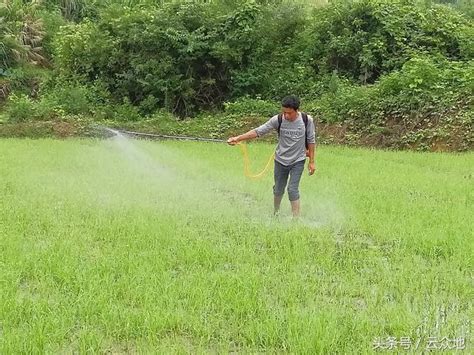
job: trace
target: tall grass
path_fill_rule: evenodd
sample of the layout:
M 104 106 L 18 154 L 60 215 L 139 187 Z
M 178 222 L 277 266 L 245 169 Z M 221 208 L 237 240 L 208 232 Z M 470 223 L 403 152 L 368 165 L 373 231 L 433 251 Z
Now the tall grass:
M 356 353 L 372 351 L 375 338 L 404 337 L 420 341 L 420 352 L 431 337 L 465 337 L 467 348 L 472 350 L 472 318 L 473 154 L 430 154 L 322 147 L 318 152 L 316 176 L 302 178 L 302 217 L 298 222 L 290 219 L 290 206 L 286 200 L 281 219 L 272 218 L 271 174 L 255 182 L 244 177 L 238 148 L 215 144 L 113 140 L 0 140 L 0 353 L 141 352 L 231 352 Z M 255 169 L 265 162 L 273 147 L 267 144 L 251 144 L 249 149 Z

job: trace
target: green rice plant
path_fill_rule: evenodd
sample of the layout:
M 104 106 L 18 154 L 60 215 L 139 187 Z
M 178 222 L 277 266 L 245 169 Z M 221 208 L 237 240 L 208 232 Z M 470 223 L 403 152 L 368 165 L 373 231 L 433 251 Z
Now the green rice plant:
M 412 352 L 427 351 L 430 341 L 446 339 L 463 339 L 466 353 L 472 352 L 472 256 L 473 154 L 438 154 L 378 151 L 325 146 L 318 148 L 316 176 L 304 176 L 301 183 L 302 213 L 300 220 L 291 220 L 289 202 L 278 219 L 272 216 L 272 175 L 256 181 L 245 179 L 239 149 L 216 143 L 130 141 L 120 136 L 106 140 L 30 140 L 0 139 L 0 275 L 0 353 L 102 353 L 267 352 L 290 353 L 366 353 L 374 351 L 382 340 L 395 339 L 398 351 L 409 344 Z M 258 168 L 273 151 L 273 145 L 249 144 L 253 167 Z

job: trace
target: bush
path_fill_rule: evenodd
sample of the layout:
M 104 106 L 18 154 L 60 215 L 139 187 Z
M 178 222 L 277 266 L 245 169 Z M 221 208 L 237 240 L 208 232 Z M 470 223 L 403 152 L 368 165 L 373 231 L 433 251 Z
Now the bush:
M 38 94 L 41 84 L 49 79 L 50 73 L 48 70 L 29 65 L 25 65 L 15 68 L 9 69 L 7 78 L 9 82 L 10 88 L 12 92 L 20 93 L 35 98 Z
M 38 84 L 37 93 L 38 98 L 31 97 L 22 92 L 17 90 L 7 103 L 8 112 L 13 121 L 20 121 L 29 119 L 44 120 L 72 115 L 91 115 L 109 105 L 108 95 L 99 84 L 89 86 L 85 86 L 73 81 L 67 82 L 60 80 L 49 79 Z M 113 108 L 108 108 L 109 112 L 113 112 Z
M 460 100 L 464 101 L 469 100 L 474 96 L 474 61 L 466 63 L 458 62 L 449 62 L 442 58 L 416 57 L 408 61 L 400 70 L 382 77 L 378 85 L 385 108 L 387 114 L 400 112 L 405 113 L 416 112 L 420 113 L 439 108 L 448 107 Z
M 248 97 L 244 97 L 232 102 L 226 102 L 224 105 L 226 113 L 230 114 L 241 115 L 241 116 L 246 115 L 264 116 L 267 117 L 271 116 L 280 111 L 279 103 L 275 102 L 266 101 L 258 98 L 254 99 Z
M 228 91 L 229 71 L 220 58 L 226 55 L 222 45 L 223 29 L 226 25 L 231 32 L 233 24 L 213 17 L 207 11 L 204 4 L 185 3 L 168 5 L 158 8 L 153 7 L 133 8 L 112 6 L 104 12 L 98 23 L 85 22 L 64 28 L 56 43 L 56 57 L 64 76 L 77 76 L 86 83 L 100 79 L 119 103 L 126 97 L 133 105 L 139 106 L 144 100 L 148 101 L 141 107 L 146 112 L 161 106 L 183 116 L 193 114 L 199 109 L 209 108 L 222 103 Z M 234 50 L 234 57 L 228 60 L 239 60 L 240 52 L 237 46 Z M 150 102 L 150 97 L 156 98 Z
M 91 107 L 88 90 L 86 87 L 78 85 L 71 84 L 67 85 L 59 85 L 55 87 L 55 90 L 44 96 L 54 103 L 59 107 L 67 113 L 70 114 L 87 114 L 91 112 Z
M 370 86 L 358 86 L 347 82 L 340 83 L 336 92 L 329 92 L 323 95 L 320 100 L 315 101 L 308 105 L 310 110 L 320 117 L 320 121 L 330 123 L 341 122 L 351 120 L 357 121 L 360 126 L 365 126 L 378 123 L 383 116 L 382 110 L 376 87 Z
M 362 86 L 353 84 L 346 80 L 337 78 L 334 91 L 325 93 L 321 98 L 310 103 L 311 109 L 320 116 L 323 121 L 334 122 L 351 121 L 360 128 L 380 125 L 387 118 L 395 119 L 399 121 L 407 119 L 414 114 L 420 116 L 449 111 L 454 106 L 459 105 L 469 107 L 474 95 L 474 62 L 451 62 L 438 57 L 415 57 L 404 64 L 402 68 L 387 75 L 382 76 L 375 84 Z
M 234 100 L 239 97 L 248 95 L 253 96 L 258 95 L 265 99 L 278 100 L 282 97 L 291 94 L 302 96 L 307 96 L 318 89 L 314 84 L 314 72 L 310 64 L 311 53 L 308 49 L 310 47 L 306 37 L 302 35 L 305 28 L 311 21 L 305 6 L 299 3 L 285 2 L 270 2 L 261 10 L 254 32 L 258 35 L 253 37 L 254 44 L 252 54 L 245 63 L 232 70 L 232 91 L 231 96 Z
M 97 22 L 85 21 L 79 24 L 63 27 L 56 41 L 55 58 L 64 77 L 79 77 L 84 84 L 100 80 L 119 103 L 126 97 L 132 105 L 140 107 L 140 112 L 147 115 L 161 107 L 181 116 L 193 115 L 200 111 L 221 108 L 223 103 L 246 94 L 264 93 L 265 97 L 280 97 L 290 93 L 308 93 L 314 89 L 310 66 L 306 64 L 308 56 L 302 54 L 300 41 L 293 42 L 292 37 L 304 27 L 304 16 L 297 11 L 289 20 L 284 5 L 265 8 L 251 1 L 244 1 L 227 12 L 218 11 L 216 4 L 187 2 L 167 4 L 159 7 L 152 5 L 136 7 L 111 6 L 104 11 Z M 275 51 L 275 40 L 281 47 L 281 51 Z M 270 36 L 262 36 L 263 31 Z M 272 14 L 279 15 L 275 19 Z M 285 20 L 282 24 L 278 19 Z
M 124 103 L 117 105 L 114 106 L 113 119 L 119 121 L 139 121 L 143 119 L 143 118 L 140 114 L 138 108 L 132 105 L 128 99 L 124 99 Z
M 18 122 L 25 121 L 34 117 L 36 108 L 34 103 L 29 97 L 25 95 L 21 95 L 11 94 L 7 101 L 7 113 L 11 122 Z
M 279 2 L 266 2 L 264 6 L 252 1 L 239 1 L 232 5 L 225 3 L 172 2 L 158 6 L 151 3 L 136 6 L 110 5 L 100 10 L 95 21 L 89 20 L 63 27 L 55 42 L 55 58 L 61 76 L 78 78 L 82 84 L 90 85 L 99 80 L 119 105 L 127 98 L 131 105 L 138 107 L 141 115 L 151 115 L 155 110 L 163 108 L 182 117 L 195 115 L 199 112 L 222 108 L 223 103 L 247 96 L 258 96 L 267 100 L 278 100 L 289 93 L 314 101 L 328 89 L 326 79 L 336 69 L 339 76 L 364 84 L 371 84 L 394 70 L 400 70 L 407 61 L 421 54 L 443 57 L 453 61 L 468 61 L 474 54 L 472 44 L 473 26 L 465 17 L 449 7 L 440 5 L 426 6 L 414 1 L 361 0 L 357 1 L 335 1 L 310 13 L 297 3 Z
M 374 83 L 380 76 L 401 68 L 405 62 L 417 54 L 441 55 L 452 60 L 464 61 L 472 58 L 472 41 L 473 27 L 471 22 L 449 7 L 440 5 L 424 6 L 414 1 L 361 0 L 352 2 L 335 2 L 328 6 L 315 11 L 312 30 L 307 34 L 312 37 L 313 67 L 319 73 L 329 73 L 336 69 L 341 74 L 363 83 Z

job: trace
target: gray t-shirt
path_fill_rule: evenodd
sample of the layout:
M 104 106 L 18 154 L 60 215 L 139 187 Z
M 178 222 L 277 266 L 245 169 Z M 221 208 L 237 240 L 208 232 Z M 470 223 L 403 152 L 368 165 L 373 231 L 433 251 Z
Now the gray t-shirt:
M 305 127 L 301 112 L 298 112 L 298 116 L 295 121 L 288 121 L 283 117 L 280 129 L 280 135 L 275 155 L 275 160 L 284 165 L 287 166 L 306 159 L 305 138 Z M 258 137 L 262 136 L 273 130 L 278 130 L 278 115 L 275 115 L 262 125 L 255 129 Z M 308 115 L 307 134 L 309 144 L 314 144 L 316 141 L 315 127 L 313 119 L 310 115 Z

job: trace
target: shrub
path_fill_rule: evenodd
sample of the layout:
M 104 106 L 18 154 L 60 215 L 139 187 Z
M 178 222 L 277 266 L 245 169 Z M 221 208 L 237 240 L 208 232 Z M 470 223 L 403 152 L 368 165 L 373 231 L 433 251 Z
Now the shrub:
M 7 114 L 11 122 L 17 122 L 26 121 L 36 117 L 37 115 L 36 106 L 34 102 L 26 95 L 22 94 L 18 95 L 16 94 L 12 94 L 8 97 L 7 104 Z
M 248 97 L 244 97 L 232 102 L 226 102 L 224 105 L 226 113 L 230 114 L 241 115 L 241 116 L 246 115 L 265 116 L 267 117 L 279 112 L 280 108 L 278 102 L 272 102 L 260 99 L 259 98 L 255 99 Z
M 328 6 L 315 10 L 313 27 L 309 34 L 312 38 L 313 66 L 318 73 L 329 73 L 336 69 L 339 73 L 362 83 L 373 83 L 382 75 L 401 68 L 405 62 L 417 54 L 441 55 L 452 60 L 469 60 L 472 56 L 472 40 L 473 24 L 457 12 L 446 6 L 435 5 L 431 6 L 424 6 L 414 1 L 361 0 L 352 2 L 335 2 Z
M 326 92 L 319 100 L 311 101 L 310 108 L 320 116 L 323 121 L 331 122 L 352 121 L 358 126 L 379 125 L 388 117 L 399 120 L 408 119 L 413 114 L 420 116 L 448 111 L 455 105 L 469 106 L 474 96 L 474 66 L 472 61 L 467 63 L 450 61 L 437 57 L 415 57 L 404 64 L 401 69 L 383 76 L 375 84 L 362 86 L 353 84 L 346 80 L 337 78 L 334 91 Z

